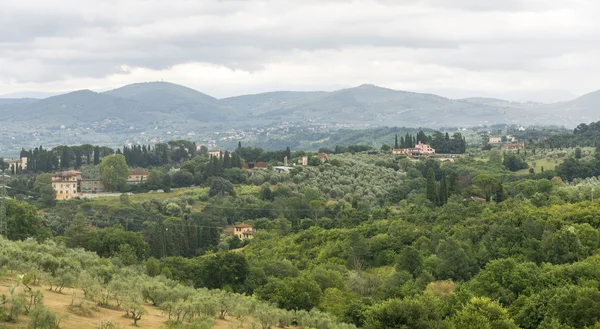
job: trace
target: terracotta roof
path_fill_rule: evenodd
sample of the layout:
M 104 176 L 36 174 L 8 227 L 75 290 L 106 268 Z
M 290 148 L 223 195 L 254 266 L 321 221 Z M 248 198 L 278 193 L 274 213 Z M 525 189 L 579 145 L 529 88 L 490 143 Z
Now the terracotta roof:
M 150 173 L 146 170 L 142 169 L 133 169 L 129 171 L 129 175 L 147 175 Z
M 254 226 L 247 224 L 236 224 L 238 225 L 234 225 L 234 227 L 239 228 L 251 228 Z
M 73 170 L 71 170 L 69 171 L 59 172 L 52 174 L 52 177 L 69 177 L 78 176 L 82 174 L 81 172 Z

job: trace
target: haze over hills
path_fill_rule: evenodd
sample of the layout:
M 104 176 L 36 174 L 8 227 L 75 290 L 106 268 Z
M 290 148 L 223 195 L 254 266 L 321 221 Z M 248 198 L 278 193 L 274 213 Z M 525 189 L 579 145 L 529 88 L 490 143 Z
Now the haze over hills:
M 371 85 L 366 85 L 330 92 L 307 92 L 279 91 L 218 99 L 187 87 L 165 82 L 151 82 L 134 84 L 101 93 L 85 90 L 76 91 L 43 99 L 0 99 L 0 111 L 3 117 L 0 127 L 3 137 L 15 140 L 15 144 L 29 139 L 31 135 L 47 133 L 57 138 L 52 143 L 94 142 L 110 133 L 110 142 L 119 143 L 128 140 L 140 140 L 140 134 L 149 142 L 163 139 L 162 135 L 173 134 L 169 137 L 223 131 L 234 128 L 255 129 L 279 125 L 283 123 L 299 125 L 340 125 L 349 127 L 380 126 L 429 127 L 487 125 L 501 123 L 527 125 L 561 125 L 573 127 L 580 123 L 599 120 L 600 114 L 596 110 L 600 104 L 600 91 L 588 94 L 568 102 L 546 104 L 530 102 L 522 103 L 489 98 L 451 99 L 435 95 L 394 90 Z M 65 133 L 52 134 L 58 129 L 66 129 Z

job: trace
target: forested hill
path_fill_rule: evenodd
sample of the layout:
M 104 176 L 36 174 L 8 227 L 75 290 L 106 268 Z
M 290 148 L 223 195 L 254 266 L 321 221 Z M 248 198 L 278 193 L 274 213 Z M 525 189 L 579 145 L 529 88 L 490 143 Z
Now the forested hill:
M 423 126 L 436 127 L 451 125 L 463 127 L 500 123 L 524 125 L 534 124 L 547 125 L 559 123 L 568 126 L 600 119 L 595 112 L 597 98 L 591 94 L 570 102 L 547 105 L 532 103 L 505 102 L 480 98 L 450 99 L 435 95 L 401 91 L 367 85 L 330 92 L 275 92 L 218 99 L 186 87 L 164 82 L 152 82 L 135 84 L 100 93 L 87 90 L 76 91 L 43 99 L 0 99 L 4 138 L 0 140 L 0 148 L 18 140 L 22 144 L 35 145 L 40 137 L 50 140 L 58 140 L 57 144 L 81 144 L 102 141 L 107 145 L 114 146 L 129 140 L 144 142 L 169 138 L 181 138 L 187 135 L 201 135 L 207 132 L 222 132 L 236 128 L 250 130 L 285 125 L 289 126 L 352 127 L 404 126 L 414 128 Z

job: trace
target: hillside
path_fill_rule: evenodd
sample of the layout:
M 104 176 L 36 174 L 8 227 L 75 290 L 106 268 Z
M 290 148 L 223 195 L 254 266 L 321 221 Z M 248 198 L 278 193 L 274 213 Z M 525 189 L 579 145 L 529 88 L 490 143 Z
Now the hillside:
M 277 91 L 273 92 L 270 92 L 258 94 L 244 95 L 221 99 L 220 103 L 232 110 L 236 111 L 242 115 L 259 115 L 281 109 L 291 108 L 300 104 L 308 103 L 326 95 L 326 92 L 305 92 L 283 91 Z
M 220 111 L 224 109 L 219 103 L 217 99 L 189 88 L 171 83 L 161 82 L 153 82 L 149 83 L 140 83 L 129 85 L 103 93 L 105 95 L 132 100 L 143 104 L 146 109 L 166 114 L 171 117 L 176 116 L 182 116 L 188 119 L 203 121 L 221 121 L 226 119 L 226 114 Z
M 0 151 L 15 153 L 22 148 L 40 144 L 36 134 L 44 133 L 45 140 L 53 145 L 64 144 L 101 143 L 115 147 L 127 142 L 150 143 L 194 136 L 195 140 L 215 146 L 245 140 L 259 130 L 275 127 L 284 131 L 290 127 L 309 127 L 317 132 L 328 129 L 394 126 L 415 127 L 470 126 L 498 124 L 543 125 L 558 124 L 573 127 L 580 123 L 600 119 L 595 110 L 600 101 L 599 92 L 585 95 L 572 101 L 547 105 L 533 102 L 522 103 L 479 97 L 460 99 L 450 99 L 436 95 L 395 90 L 366 84 L 356 87 L 330 92 L 310 92 L 278 91 L 218 99 L 190 88 L 167 82 L 135 83 L 102 93 L 82 90 L 43 99 L 0 99 L 0 111 L 3 127 Z
M 589 93 L 570 101 L 547 105 L 542 109 L 551 113 L 555 113 L 560 117 L 568 122 L 573 121 L 588 122 L 593 121 L 597 121 L 599 114 L 598 109 L 600 105 L 600 90 Z
M 88 90 L 81 90 L 66 94 L 47 98 L 30 103 L 18 104 L 15 106 L 15 110 L 9 118 L 18 121 L 29 121 L 34 120 L 51 124 L 55 124 L 60 123 L 68 125 L 76 125 L 82 123 L 90 123 L 107 119 L 128 120 L 132 120 L 139 118 L 139 114 L 144 112 L 144 105 L 138 102 L 116 97 L 101 94 Z
M 498 107 L 444 98 L 436 95 L 407 92 L 378 87 L 373 85 L 362 85 L 357 87 L 324 94 L 319 98 L 294 107 L 274 110 L 260 116 L 264 118 L 284 118 L 289 121 L 304 120 L 309 120 L 333 123 L 343 123 L 366 124 L 375 126 L 386 125 L 409 126 L 433 126 L 444 125 L 450 122 L 463 125 L 474 125 L 499 122 L 508 123 L 516 123 L 520 120 L 516 109 Z

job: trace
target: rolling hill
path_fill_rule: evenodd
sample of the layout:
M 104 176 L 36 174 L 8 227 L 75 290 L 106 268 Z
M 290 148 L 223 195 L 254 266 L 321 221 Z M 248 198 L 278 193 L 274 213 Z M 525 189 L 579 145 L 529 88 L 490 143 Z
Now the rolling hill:
M 552 104 L 510 102 L 501 99 L 483 98 L 450 99 L 436 95 L 395 90 L 366 84 L 356 87 L 330 92 L 308 92 L 278 91 L 218 99 L 187 87 L 166 82 L 150 82 L 133 84 L 101 93 L 88 90 L 81 90 L 42 99 L 30 99 L 0 98 L 0 108 L 2 135 L 11 141 L 11 148 L 18 144 L 28 145 L 50 139 L 54 143 L 74 143 L 103 141 L 109 145 L 118 145 L 127 140 L 148 142 L 236 129 L 261 128 L 280 125 L 284 121 L 298 126 L 311 125 L 333 125 L 351 127 L 405 126 L 412 127 L 469 126 L 500 123 L 528 125 L 532 124 L 543 125 L 558 124 L 573 127 L 580 123 L 600 120 L 600 114 L 596 111 L 600 104 L 600 91 L 585 95 L 571 101 Z M 43 138 L 32 139 L 32 135 L 48 132 Z M 64 128 L 64 133 L 51 133 Z

